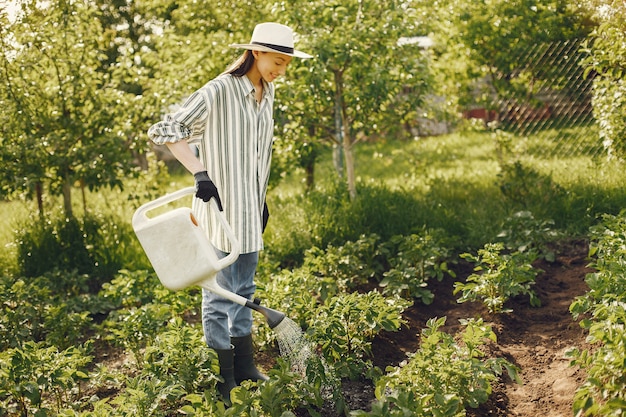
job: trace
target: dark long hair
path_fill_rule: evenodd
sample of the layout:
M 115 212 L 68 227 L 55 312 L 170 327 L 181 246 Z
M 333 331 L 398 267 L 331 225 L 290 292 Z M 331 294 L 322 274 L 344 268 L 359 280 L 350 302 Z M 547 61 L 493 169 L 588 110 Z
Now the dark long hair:
M 243 54 L 228 67 L 224 72 L 224 74 L 230 74 L 237 77 L 241 77 L 247 73 L 252 67 L 254 63 L 255 59 L 253 54 L 251 50 L 245 50 Z

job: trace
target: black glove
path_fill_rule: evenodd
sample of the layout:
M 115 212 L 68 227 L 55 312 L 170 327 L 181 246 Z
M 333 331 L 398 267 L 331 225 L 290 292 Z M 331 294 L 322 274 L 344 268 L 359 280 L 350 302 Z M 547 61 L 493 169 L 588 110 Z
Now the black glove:
M 268 222 L 269 216 L 269 212 L 268 207 L 266 201 L 264 204 L 262 216 L 262 232 L 264 232 Z
M 223 211 L 221 200 L 217 189 L 215 185 L 208 175 L 207 171 L 201 171 L 194 174 L 196 188 L 196 192 L 195 196 L 207 203 L 211 198 L 215 198 L 217 204 L 220 211 Z

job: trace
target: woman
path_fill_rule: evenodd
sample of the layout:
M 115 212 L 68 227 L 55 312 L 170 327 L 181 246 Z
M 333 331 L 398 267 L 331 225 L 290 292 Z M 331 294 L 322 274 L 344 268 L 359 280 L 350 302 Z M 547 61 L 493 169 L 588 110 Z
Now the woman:
M 240 243 L 241 253 L 236 262 L 218 273 L 217 281 L 223 288 L 252 300 L 255 289 L 254 276 L 258 261 L 258 252 L 263 249 L 262 234 L 269 216 L 265 200 L 269 177 L 273 134 L 274 79 L 284 74 L 293 57 L 312 58 L 308 54 L 295 50 L 292 29 L 278 23 L 263 23 L 255 26 L 250 44 L 231 44 L 246 51 L 223 73 L 192 94 L 179 111 L 165 116 L 163 120 L 150 128 L 148 134 L 153 143 L 166 145 L 172 153 L 195 178 L 196 196 L 191 206 L 221 258 L 226 256 L 232 248 L 222 229 L 212 226 L 218 224 L 207 203 L 213 197 L 224 214 Z M 217 352 L 220 365 L 220 373 L 225 381 L 217 385 L 225 401 L 230 399 L 230 390 L 243 380 L 264 380 L 268 379 L 256 367 L 253 360 L 252 329 L 252 314 L 250 309 L 203 290 L 202 309 L 203 328 L 207 345 Z M 190 142 L 199 145 L 199 159 L 189 146 Z

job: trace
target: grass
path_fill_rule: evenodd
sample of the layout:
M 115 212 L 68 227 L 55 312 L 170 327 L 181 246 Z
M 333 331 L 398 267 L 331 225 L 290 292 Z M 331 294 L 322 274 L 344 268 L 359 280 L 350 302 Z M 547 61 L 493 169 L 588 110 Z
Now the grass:
M 266 246 L 277 258 L 294 257 L 296 262 L 303 251 L 314 245 L 322 245 L 353 239 L 364 233 L 393 234 L 408 234 L 425 227 L 442 229 L 457 238 L 460 251 L 476 248 L 492 240 L 500 232 L 508 217 L 517 211 L 528 210 L 540 218 L 553 220 L 559 229 L 571 236 L 584 235 L 603 213 L 616 214 L 626 205 L 626 176 L 621 162 L 598 160 L 579 156 L 543 157 L 536 150 L 542 138 L 503 138 L 496 133 L 469 131 L 408 141 L 386 140 L 358 143 L 354 149 L 359 198 L 354 204 L 346 200 L 333 167 L 331 149 L 322 153 L 316 166 L 316 190 L 309 195 L 305 194 L 303 170 L 290 171 L 268 194 L 271 216 L 266 236 Z M 161 195 L 193 184 L 193 178 L 182 169 L 173 168 L 153 195 L 143 191 L 149 189 L 135 182 L 127 184 L 125 191 L 109 190 L 87 194 L 88 210 L 98 213 L 111 213 L 129 222 L 138 204 Z M 32 202 L 14 201 L 0 203 L 0 240 L 5 247 L 2 260 L 12 256 L 13 230 L 20 224 L 25 225 L 36 208 Z M 524 169 L 515 177 L 502 171 L 504 166 L 512 161 L 519 161 Z M 45 210 L 61 212 L 59 199 L 47 198 Z M 80 194 L 77 189 L 74 194 L 77 216 L 83 214 Z M 500 191 L 504 184 L 512 190 L 508 198 Z

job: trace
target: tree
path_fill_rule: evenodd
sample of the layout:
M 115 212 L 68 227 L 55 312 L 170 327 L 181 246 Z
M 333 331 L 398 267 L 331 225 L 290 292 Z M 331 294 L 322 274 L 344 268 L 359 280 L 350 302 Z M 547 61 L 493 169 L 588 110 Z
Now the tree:
M 584 62 L 587 72 L 595 72 L 593 95 L 593 110 L 600 129 L 600 138 L 610 155 L 626 158 L 626 64 L 624 60 L 626 53 L 626 45 L 624 41 L 626 34 L 626 3 L 616 0 L 610 1 L 588 0 L 588 7 L 594 11 L 594 17 L 598 20 L 599 24 L 590 37 L 586 45 L 590 57 Z
M 110 73 L 102 71 L 102 67 L 105 35 L 98 19 L 99 12 L 92 2 L 86 0 L 78 1 L 57 0 L 41 3 L 36 0 L 22 2 L 22 14 L 13 22 L 2 16 L 0 51 L 3 63 L 0 69 L 0 107 L 14 111 L 1 117 L 12 121 L 1 129 L 0 159 L 6 174 L 1 178 L 3 193 L 25 192 L 30 195 L 35 188 L 42 213 L 41 194 L 46 185 L 50 194 L 63 196 L 64 211 L 67 217 L 73 216 L 71 193 L 72 187 L 77 182 L 94 190 L 105 186 L 122 188 L 122 179 L 133 168 L 123 134 L 117 127 L 118 116 L 124 109 L 117 105 L 126 101 L 125 93 L 113 88 Z
M 591 28 L 584 8 L 566 0 L 541 1 L 537 0 L 444 0 L 437 3 L 430 12 L 432 16 L 430 22 L 437 51 L 436 67 L 450 82 L 441 82 L 447 97 L 457 97 L 459 105 L 482 104 L 488 107 L 498 98 L 509 96 L 526 96 L 532 83 L 515 83 L 523 77 L 516 73 L 519 58 L 533 45 L 584 38 Z M 527 78 L 550 76 L 550 71 L 538 66 L 542 73 L 526 74 Z
M 353 149 L 360 140 L 382 134 L 403 125 L 405 120 L 413 116 L 418 106 L 422 103 L 429 86 L 429 75 L 426 56 L 414 46 L 400 46 L 397 41 L 402 37 L 415 35 L 417 30 L 414 12 L 405 1 L 354 0 L 331 2 L 321 0 L 309 1 L 304 7 L 301 1 L 292 0 L 274 4 L 274 8 L 301 36 L 299 47 L 315 55 L 315 59 L 294 63 L 284 83 L 286 88 L 280 86 L 278 109 L 284 116 L 290 129 L 296 128 L 312 151 L 304 154 L 316 156 L 314 144 L 321 140 L 333 143 L 342 150 L 346 178 L 351 199 L 356 197 L 356 177 Z

